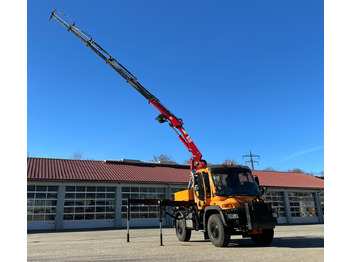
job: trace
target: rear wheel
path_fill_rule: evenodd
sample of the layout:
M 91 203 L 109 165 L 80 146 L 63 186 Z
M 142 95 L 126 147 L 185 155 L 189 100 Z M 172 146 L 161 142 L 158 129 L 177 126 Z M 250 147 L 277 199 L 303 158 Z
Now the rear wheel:
M 227 228 L 224 226 L 219 214 L 214 214 L 209 217 L 207 227 L 207 231 L 210 239 L 213 245 L 219 247 L 224 247 L 228 245 L 230 241 L 230 234 Z
M 176 234 L 179 241 L 186 242 L 190 240 L 191 236 L 191 230 L 186 228 L 185 225 L 185 219 L 177 219 L 176 222 L 176 227 L 175 225 L 176 230 Z
M 266 229 L 260 234 L 252 235 L 251 238 L 255 243 L 255 244 L 264 246 L 268 245 L 272 242 L 274 234 L 274 230 L 272 229 Z

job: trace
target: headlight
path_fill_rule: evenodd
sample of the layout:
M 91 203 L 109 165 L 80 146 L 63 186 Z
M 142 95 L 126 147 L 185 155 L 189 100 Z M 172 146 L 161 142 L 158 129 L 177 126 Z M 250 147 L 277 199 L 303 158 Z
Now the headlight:
M 239 217 L 237 213 L 231 213 L 227 214 L 228 219 L 238 219 Z

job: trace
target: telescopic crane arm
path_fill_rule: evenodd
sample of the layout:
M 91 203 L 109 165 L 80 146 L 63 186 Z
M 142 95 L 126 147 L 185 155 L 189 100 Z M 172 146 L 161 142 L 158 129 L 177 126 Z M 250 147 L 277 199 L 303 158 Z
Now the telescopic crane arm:
M 131 85 L 155 107 L 161 114 L 155 119 L 161 123 L 169 121 L 170 126 L 177 134 L 180 139 L 192 154 L 191 161 L 191 168 L 192 170 L 200 167 L 198 163 L 202 163 L 202 168 L 205 163 L 199 150 L 183 127 L 182 119 L 178 118 L 173 114 L 151 93 L 139 83 L 136 77 L 114 58 L 99 45 L 93 41 L 90 35 L 76 27 L 74 21 L 64 14 L 54 9 L 50 17 L 49 21 L 53 18 L 66 28 L 70 32 L 74 34 L 78 38 L 88 47 L 104 60 L 109 65 L 116 71 Z M 59 14 L 67 17 L 72 23 L 70 24 L 57 15 Z

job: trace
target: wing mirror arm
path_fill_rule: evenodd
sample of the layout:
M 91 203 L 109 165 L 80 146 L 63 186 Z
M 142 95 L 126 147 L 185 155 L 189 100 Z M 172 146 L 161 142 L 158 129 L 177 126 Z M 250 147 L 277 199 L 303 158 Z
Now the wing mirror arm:
M 260 184 L 259 178 L 256 176 L 254 177 L 256 182 L 260 189 L 262 195 L 266 192 L 267 188 L 265 186 L 261 187 Z
M 260 182 L 258 177 L 256 176 L 254 177 L 256 182 L 258 186 L 260 186 Z
M 264 195 L 264 194 L 267 190 L 267 187 L 263 186 L 264 187 L 260 187 L 261 194 Z

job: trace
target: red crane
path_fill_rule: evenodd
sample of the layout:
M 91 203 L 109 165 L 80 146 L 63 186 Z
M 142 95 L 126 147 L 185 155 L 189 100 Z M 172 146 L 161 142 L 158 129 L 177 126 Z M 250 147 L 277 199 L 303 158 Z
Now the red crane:
M 206 161 L 202 159 L 202 155 L 193 141 L 184 128 L 183 125 L 182 119 L 177 117 L 173 114 L 151 93 L 139 83 L 136 77 L 114 58 L 99 45 L 93 41 L 91 36 L 87 33 L 76 27 L 74 21 L 64 14 L 54 9 L 50 17 L 49 21 L 53 18 L 57 20 L 61 24 L 70 32 L 80 39 L 88 47 L 104 60 L 109 65 L 116 71 L 131 85 L 153 105 L 161 114 L 156 119 L 160 124 L 169 121 L 170 127 L 176 132 L 179 138 L 184 144 L 188 150 L 192 153 L 191 162 L 191 170 L 194 170 L 206 167 Z M 73 23 L 68 23 L 59 16 L 57 14 L 67 17 Z

